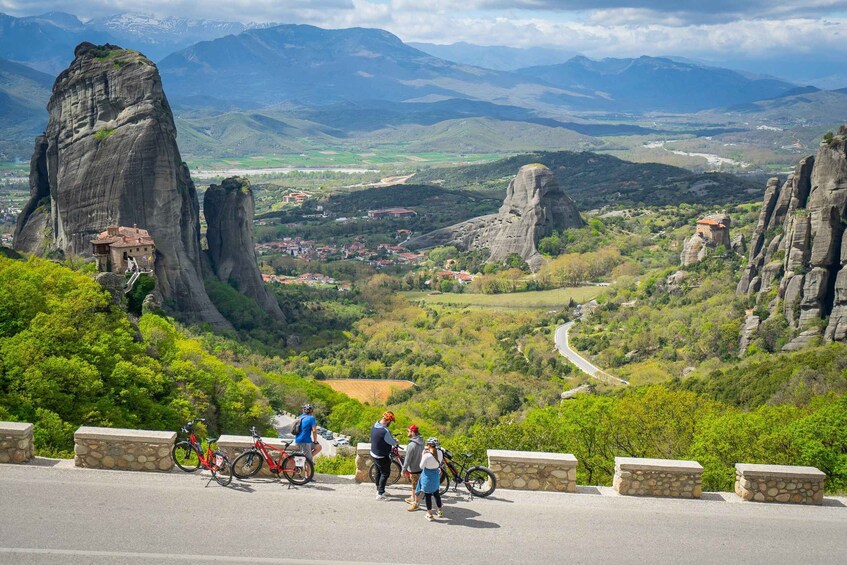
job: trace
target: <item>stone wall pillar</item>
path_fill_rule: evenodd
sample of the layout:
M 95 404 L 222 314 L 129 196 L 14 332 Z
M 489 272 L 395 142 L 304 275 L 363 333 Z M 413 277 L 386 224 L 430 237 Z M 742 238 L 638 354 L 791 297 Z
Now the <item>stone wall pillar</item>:
M 29 423 L 9 422 L 4 421 L 0 423 L 0 463 L 23 463 L 32 459 L 34 454 L 33 429 L 33 424 Z
M 745 501 L 770 502 L 822 505 L 826 475 L 815 467 L 799 466 L 748 464 L 739 463 L 735 465 L 736 470 L 735 493 Z
M 624 457 L 615 457 L 615 475 L 613 481 L 613 488 L 622 495 L 651 496 L 686 498 L 700 498 L 702 491 L 702 476 L 703 468 L 698 462 L 689 461 Z
M 577 460 L 575 456 L 571 454 L 540 452 L 532 452 L 497 450 L 487 450 L 488 466 L 494 473 L 497 480 L 498 487 L 508 489 L 543 491 L 576 492 L 576 476 Z
M 171 453 L 177 435 L 176 432 L 94 427 L 81 427 L 74 433 L 75 447 L 75 463 L 77 467 L 142 471 L 170 471 L 174 465 Z

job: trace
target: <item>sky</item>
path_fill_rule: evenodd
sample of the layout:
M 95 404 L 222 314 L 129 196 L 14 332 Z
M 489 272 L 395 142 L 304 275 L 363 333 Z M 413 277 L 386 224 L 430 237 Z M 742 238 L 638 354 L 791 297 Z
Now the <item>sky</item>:
M 847 0 L 653 0 L 649 1 L 619 0 L 157 0 L 0 0 L 0 11 L 16 16 L 34 15 L 50 11 L 65 11 L 86 19 L 124 12 L 248 22 L 307 23 L 327 28 L 370 27 L 386 29 L 407 42 L 453 43 L 460 41 L 483 45 L 532 46 L 555 47 L 597 58 L 609 56 L 673 55 L 717 62 L 724 58 L 766 58 L 815 56 L 844 57 L 847 34 Z

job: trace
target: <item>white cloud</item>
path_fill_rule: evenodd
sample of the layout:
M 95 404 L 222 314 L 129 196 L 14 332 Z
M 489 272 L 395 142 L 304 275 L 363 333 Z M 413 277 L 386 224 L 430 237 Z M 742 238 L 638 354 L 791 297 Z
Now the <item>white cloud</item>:
M 566 9 L 587 5 L 589 0 L 430 0 L 208 0 L 201 2 L 189 0 L 0 0 L 0 11 L 21 15 L 58 10 L 89 17 L 127 11 L 248 22 L 306 23 L 328 28 L 375 27 L 391 31 L 405 41 L 448 43 L 463 41 L 476 44 L 524 47 L 536 45 L 555 46 L 593 56 L 678 55 L 713 59 L 766 55 L 772 57 L 780 53 L 841 52 L 847 29 L 847 17 L 787 17 L 796 7 L 804 7 L 816 14 L 847 4 L 847 0 L 797 0 L 790 4 L 776 0 L 714 0 L 710 3 L 699 0 L 656 0 L 648 4 L 634 0 L 590 0 L 598 9 L 585 12 L 564 13 Z M 739 13 L 769 11 L 774 17 L 746 17 L 729 21 L 691 23 L 679 14 L 691 9 L 715 12 L 731 3 Z M 663 12 L 650 11 L 649 7 L 667 9 Z

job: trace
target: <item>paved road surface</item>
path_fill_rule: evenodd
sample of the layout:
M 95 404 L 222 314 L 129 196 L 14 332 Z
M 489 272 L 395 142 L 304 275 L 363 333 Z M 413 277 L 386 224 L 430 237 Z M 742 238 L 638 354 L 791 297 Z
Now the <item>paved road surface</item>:
M 211 563 L 264 563 L 298 560 L 322 562 L 447 563 L 613 563 L 617 564 L 690 563 L 844 563 L 847 550 L 847 510 L 842 499 L 827 499 L 824 507 L 728 502 L 716 494 L 704 494 L 711 499 L 701 501 L 622 497 L 585 486 L 580 494 L 557 494 L 498 490 L 492 498 L 469 501 L 452 493 L 445 498 L 445 517 L 429 524 L 421 512 L 405 512 L 406 488 L 389 487 L 390 501 L 375 501 L 373 485 L 339 484 L 322 475 L 314 485 L 290 489 L 284 484 L 259 479 L 224 489 L 200 474 L 167 474 L 77 469 L 64 464 L 53 467 L 0 465 L 0 563 Z
M 628 384 L 627 381 L 609 375 L 596 366 L 569 347 L 568 338 L 568 332 L 575 322 L 571 321 L 557 327 L 554 336 L 554 342 L 556 347 L 560 353 L 581 370 L 590 376 L 614 384 Z
M 290 435 L 291 427 L 293 421 L 292 417 L 282 414 L 278 414 L 274 419 L 273 424 L 279 434 L 286 434 Z M 332 456 L 336 455 L 336 447 L 328 440 L 318 435 L 318 440 L 323 449 L 317 456 Z

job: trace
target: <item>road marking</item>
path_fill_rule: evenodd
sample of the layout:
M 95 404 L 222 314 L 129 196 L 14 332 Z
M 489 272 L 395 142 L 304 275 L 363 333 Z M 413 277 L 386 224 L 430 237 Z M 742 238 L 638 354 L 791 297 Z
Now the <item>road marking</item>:
M 18 548 L 0 547 L 0 554 L 73 556 L 83 557 L 127 558 L 142 559 L 151 559 L 194 562 L 198 563 L 202 562 L 255 563 L 277 563 L 294 564 L 315 563 L 316 559 L 297 559 L 256 557 L 234 556 L 228 556 L 216 554 L 209 555 L 193 554 L 179 554 L 157 553 L 78 550 L 62 549 L 30 548 Z M 318 560 L 325 563 L 365 563 L 367 562 L 338 561 L 328 561 L 322 559 Z

